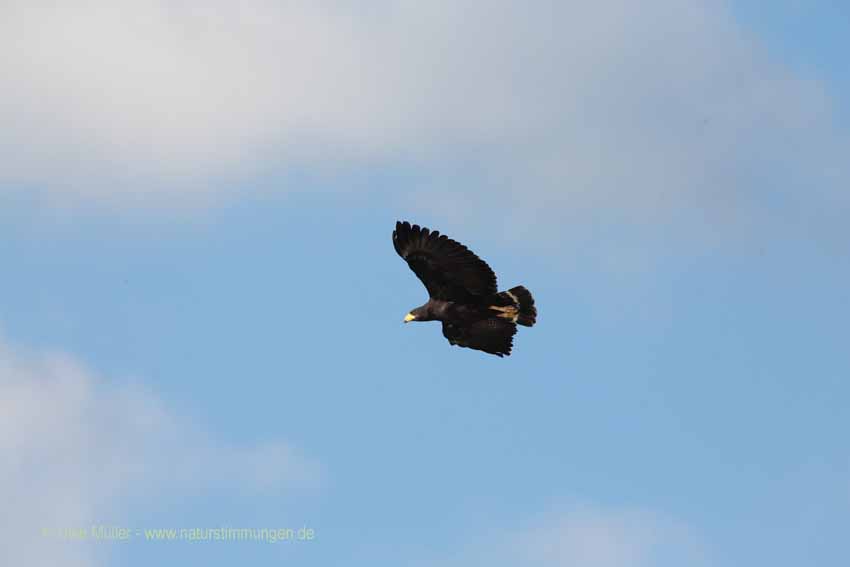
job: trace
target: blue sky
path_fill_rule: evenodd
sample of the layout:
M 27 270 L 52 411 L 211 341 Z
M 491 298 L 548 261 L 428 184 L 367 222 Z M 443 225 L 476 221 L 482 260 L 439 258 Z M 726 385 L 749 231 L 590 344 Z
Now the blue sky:
M 0 258 L 0 470 L 5 562 L 32 565 L 267 564 L 631 566 L 846 564 L 850 498 L 848 302 L 848 137 L 847 7 L 837 2 L 728 3 L 613 0 L 589 7 L 579 3 L 375 3 L 367 10 L 356 3 L 103 3 L 58 7 L 38 2 L 8 4 L 0 24 L 0 120 Z M 496 270 L 501 289 L 524 283 L 537 299 L 539 323 L 516 336 L 514 355 L 501 359 L 447 345 L 437 324 L 401 325 L 403 314 L 425 300 L 425 289 L 392 250 L 390 235 L 397 218 L 433 227 L 470 246 Z M 311 542 L 68 541 L 41 535 L 41 529 L 97 524 L 145 528 L 314 528 Z

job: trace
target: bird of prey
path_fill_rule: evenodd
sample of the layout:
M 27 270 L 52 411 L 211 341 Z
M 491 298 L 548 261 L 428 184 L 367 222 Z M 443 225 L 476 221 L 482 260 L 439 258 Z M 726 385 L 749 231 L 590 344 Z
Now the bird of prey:
M 498 293 L 495 273 L 488 265 L 465 246 L 435 231 L 406 222 L 397 222 L 392 236 L 394 248 L 423 283 L 430 296 L 427 303 L 410 311 L 403 321 L 441 321 L 443 334 L 450 344 L 482 351 L 502 357 L 510 354 L 517 324 L 532 327 L 536 320 L 536 310 L 531 293 L 522 285 Z

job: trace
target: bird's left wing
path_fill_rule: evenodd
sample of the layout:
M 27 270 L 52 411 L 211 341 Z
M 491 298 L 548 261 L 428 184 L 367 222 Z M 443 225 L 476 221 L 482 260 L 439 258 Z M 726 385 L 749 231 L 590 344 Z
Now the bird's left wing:
M 424 284 L 432 298 L 453 301 L 467 300 L 475 296 L 486 296 L 497 292 L 496 276 L 488 265 L 465 246 L 435 231 L 405 222 L 397 222 L 393 237 L 394 248 Z

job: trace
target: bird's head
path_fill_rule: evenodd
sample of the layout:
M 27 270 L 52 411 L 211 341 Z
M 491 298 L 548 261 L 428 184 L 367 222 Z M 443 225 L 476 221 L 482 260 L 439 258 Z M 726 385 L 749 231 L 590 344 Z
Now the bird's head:
M 425 306 L 421 306 L 411 310 L 404 318 L 404 324 L 412 321 L 423 321 L 430 320 L 430 313 Z

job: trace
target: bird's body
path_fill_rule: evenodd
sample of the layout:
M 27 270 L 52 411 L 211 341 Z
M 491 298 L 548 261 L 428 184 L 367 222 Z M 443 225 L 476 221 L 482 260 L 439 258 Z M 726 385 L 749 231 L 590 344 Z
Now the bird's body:
M 517 324 L 531 326 L 536 322 L 536 310 L 531 293 L 521 285 L 502 292 L 497 291 L 495 274 L 486 263 L 461 244 L 435 231 L 405 222 L 397 222 L 393 237 L 394 248 L 424 284 L 430 295 L 428 303 L 414 309 L 405 317 L 405 321 L 441 321 L 444 335 L 451 344 L 484 351 L 499 356 L 510 355 Z

